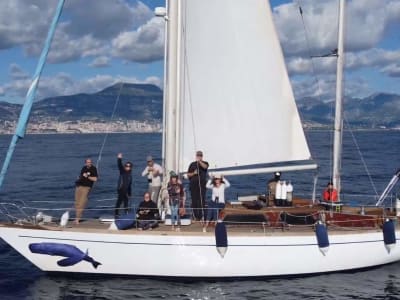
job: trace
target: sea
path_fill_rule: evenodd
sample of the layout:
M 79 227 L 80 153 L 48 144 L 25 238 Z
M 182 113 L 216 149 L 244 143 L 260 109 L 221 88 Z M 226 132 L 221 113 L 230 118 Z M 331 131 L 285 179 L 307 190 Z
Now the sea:
M 364 271 L 340 273 L 307 277 L 224 281 L 212 280 L 198 281 L 170 280 L 130 277 L 91 277 L 47 274 L 39 270 L 0 239 L 0 300 L 15 299 L 400 299 L 400 262 Z M 147 155 L 152 155 L 156 162 L 161 162 L 161 134 L 44 134 L 40 135 L 28 135 L 19 143 L 0 194 L 0 202 L 10 202 L 25 206 L 28 215 L 39 211 L 57 217 L 73 206 L 74 183 L 86 157 L 90 157 L 98 164 L 99 180 L 93 189 L 85 217 L 98 217 L 110 211 L 115 202 L 118 173 L 116 163 L 118 153 L 123 153 L 123 160 L 132 162 L 134 180 L 132 205 L 137 205 L 147 187 L 146 178 L 141 176 Z M 400 166 L 400 131 L 365 131 L 345 131 L 342 166 L 343 200 L 352 205 L 372 205 Z M 306 131 L 307 138 L 313 158 L 320 166 L 318 171 L 307 171 L 282 174 L 282 179 L 290 180 L 294 187 L 294 195 L 312 197 L 314 178 L 318 177 L 316 192 L 318 198 L 329 180 L 332 167 L 332 134 L 328 131 Z M 265 193 L 266 183 L 272 174 L 230 177 L 232 186 L 227 191 L 226 198 L 234 198 L 238 196 Z M 1 135 L 0 140 L 0 161 L 4 158 L 11 136 Z M 263 257 L 259 257 L 260 264 L 268 264 L 268 253 Z M 141 259 L 132 254 L 132 260 Z

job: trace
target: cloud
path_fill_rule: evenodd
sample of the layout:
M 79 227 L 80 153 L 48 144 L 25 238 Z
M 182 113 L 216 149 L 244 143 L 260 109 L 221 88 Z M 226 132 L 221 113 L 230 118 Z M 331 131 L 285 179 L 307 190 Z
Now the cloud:
M 381 69 L 381 73 L 382 72 L 386 74 L 391 77 L 400 77 L 400 64 L 398 63 L 393 63 L 395 64 L 391 64 Z
M 98 56 L 100 57 L 96 57 L 89 65 L 91 67 L 95 68 L 108 67 L 109 65 L 109 61 L 110 61 L 109 57 L 105 56 Z
M 295 98 L 299 99 L 311 97 L 317 100 L 325 102 L 330 101 L 334 101 L 336 96 L 336 76 L 332 75 L 325 75 L 327 76 L 320 77 L 315 80 L 309 78 L 293 79 L 292 82 Z M 344 86 L 344 94 L 346 99 L 351 98 L 364 97 L 370 95 L 372 91 L 369 85 L 368 81 L 360 77 L 356 77 L 349 81 L 345 81 Z
M 5 49 L 37 42 L 43 40 L 45 36 L 56 5 L 56 1 L 36 0 L 27 1 L 21 0 L 15 0 L 11 1 L 0 1 L 0 49 Z
M 113 38 L 122 32 L 136 28 L 145 23 L 153 17 L 154 13 L 146 5 L 141 2 L 137 2 L 130 6 L 126 1 L 118 0 L 111 1 L 109 0 L 85 0 L 84 9 L 81 0 L 69 0 L 66 4 L 66 9 L 70 18 L 68 23 L 65 28 L 66 33 L 74 37 L 80 37 L 89 34 L 96 38 L 103 40 L 108 40 Z
M 61 20 L 58 25 L 48 58 L 48 63 L 63 63 L 77 61 L 85 57 L 111 55 L 111 41 L 118 40 L 122 33 L 122 40 L 127 36 L 137 35 L 140 43 L 138 47 L 149 53 L 141 55 L 130 55 L 116 51 L 118 57 L 135 61 L 135 57 L 139 57 L 137 61 L 151 61 L 152 57 L 160 59 L 158 42 L 151 43 L 152 35 L 157 35 L 156 25 L 150 20 L 154 15 L 148 6 L 139 1 L 130 2 L 121 0 L 85 0 L 84 9 L 80 0 L 68 0 L 65 5 Z M 0 1 L 0 49 L 6 49 L 20 46 L 28 57 L 37 57 L 41 53 L 44 40 L 54 13 L 56 2 L 50 3 L 46 0 L 31 0 L 28 5 L 25 0 L 15 0 L 11 1 Z M 143 24 L 145 29 L 140 29 Z
M 29 74 L 25 71 L 18 65 L 14 63 L 10 65 L 9 70 L 10 75 L 12 79 L 17 79 L 15 80 L 21 79 L 25 79 L 29 78 Z
M 279 6 L 274 9 L 274 18 L 285 53 L 290 56 L 294 55 L 309 56 L 309 47 L 312 55 L 329 53 L 330 50 L 337 48 L 338 8 L 336 0 L 319 1 L 309 0 L 301 1 L 305 28 L 304 30 L 298 6 L 297 1 Z M 374 0 L 364 1 L 355 0 L 351 1 L 346 1 L 346 51 L 358 51 L 376 47 L 385 36 L 388 26 L 391 24 L 400 22 L 399 18 L 400 12 L 400 3 L 396 0 Z
M 164 55 L 164 29 L 165 21 L 161 18 L 155 17 L 135 31 L 126 32 L 122 33 L 116 38 L 112 42 L 113 49 L 112 54 L 116 57 L 136 62 L 145 63 L 162 59 Z
M 363 67 L 384 67 L 391 64 L 400 61 L 400 50 L 395 51 L 375 48 L 367 50 L 358 52 L 359 53 L 350 53 L 345 57 L 347 67 L 351 69 L 357 69 Z

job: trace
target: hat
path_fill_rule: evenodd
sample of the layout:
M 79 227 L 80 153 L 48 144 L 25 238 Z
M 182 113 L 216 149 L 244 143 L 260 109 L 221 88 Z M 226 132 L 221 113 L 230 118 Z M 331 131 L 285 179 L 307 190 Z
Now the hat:
M 176 177 L 177 179 L 178 175 L 173 171 L 170 171 L 169 174 L 171 178 L 174 177 Z
M 201 151 L 197 151 L 196 154 L 196 156 L 203 156 L 203 152 Z
M 127 167 L 132 167 L 132 163 L 130 162 L 126 162 L 125 165 Z
M 222 175 L 218 173 L 212 176 L 214 177 L 212 178 L 217 179 L 222 179 Z
M 147 160 L 146 158 L 147 162 L 152 161 L 153 161 L 153 159 L 151 155 L 147 156 Z
M 274 175 L 277 176 L 281 176 L 281 173 L 279 172 L 275 172 Z

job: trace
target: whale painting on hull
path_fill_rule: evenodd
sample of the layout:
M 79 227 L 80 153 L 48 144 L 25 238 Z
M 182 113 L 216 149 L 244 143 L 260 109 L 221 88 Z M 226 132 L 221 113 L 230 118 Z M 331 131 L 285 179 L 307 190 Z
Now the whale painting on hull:
M 84 252 L 80 250 L 80 249 L 73 245 L 66 244 L 60 243 L 48 243 L 44 242 L 42 243 L 33 243 L 29 244 L 29 248 L 32 253 L 41 254 L 45 254 L 53 256 L 60 256 L 65 258 L 58 261 L 57 262 L 58 265 L 64 267 L 72 266 L 84 260 L 92 264 L 95 269 L 102 263 L 96 261 L 88 255 L 88 251 Z

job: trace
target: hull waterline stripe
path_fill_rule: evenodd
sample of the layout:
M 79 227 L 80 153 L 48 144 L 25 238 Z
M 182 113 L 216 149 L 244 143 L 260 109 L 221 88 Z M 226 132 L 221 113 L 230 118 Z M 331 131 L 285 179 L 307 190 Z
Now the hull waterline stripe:
M 24 238 L 41 239 L 53 240 L 66 241 L 85 242 L 96 243 L 113 244 L 136 245 L 144 245 L 167 246 L 178 246 L 199 247 L 215 247 L 215 244 L 194 244 L 172 243 L 158 243 L 122 242 L 107 241 L 95 240 L 75 239 L 59 238 L 27 236 L 28 235 L 19 235 L 18 237 Z M 282 247 L 317 246 L 317 243 L 307 244 L 269 244 L 259 245 L 237 244 L 230 244 L 229 247 Z M 384 240 L 371 240 L 369 241 L 348 242 L 334 243 L 329 244 L 331 245 L 357 244 L 370 243 L 382 243 Z M 396 239 L 396 241 L 400 240 L 400 239 Z

